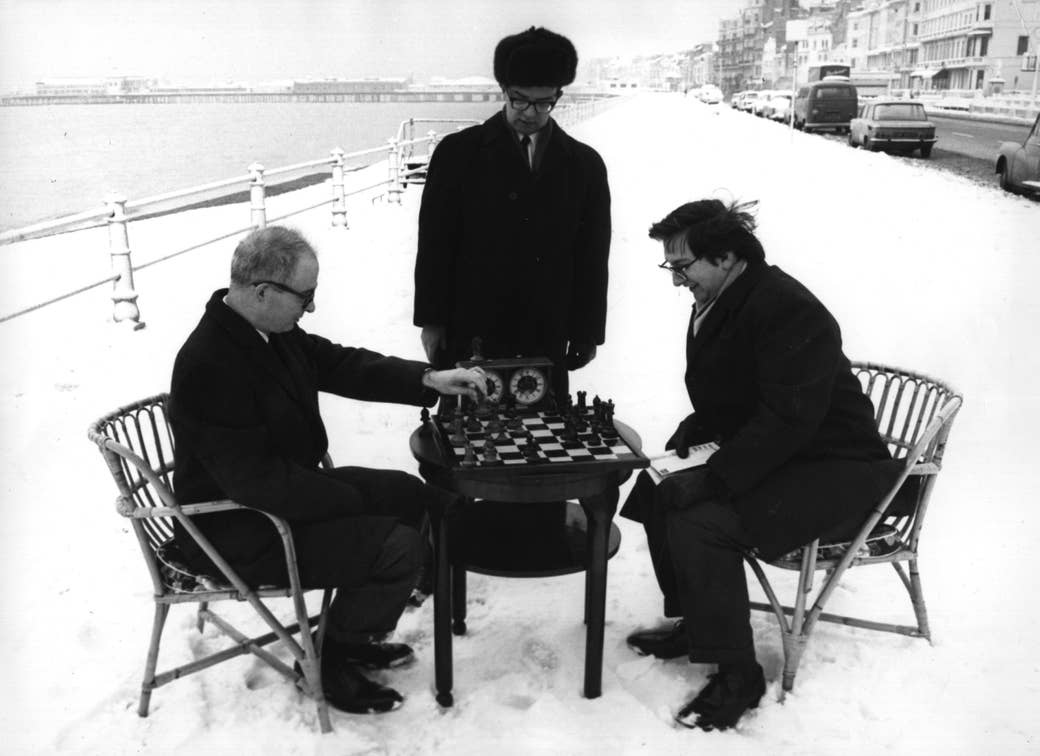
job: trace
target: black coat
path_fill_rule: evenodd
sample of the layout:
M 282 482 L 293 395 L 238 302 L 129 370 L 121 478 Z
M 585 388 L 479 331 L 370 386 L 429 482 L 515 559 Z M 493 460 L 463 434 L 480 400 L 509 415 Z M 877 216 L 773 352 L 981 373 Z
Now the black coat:
M 297 328 L 285 334 L 271 334 L 268 344 L 250 324 L 222 302 L 226 289 L 214 293 L 201 320 L 176 356 L 171 384 L 169 416 L 176 441 L 174 483 L 177 498 L 184 503 L 230 498 L 246 506 L 281 516 L 292 523 L 315 522 L 366 514 L 369 495 L 334 472 L 318 469 L 329 443 L 318 408 L 318 390 L 362 400 L 432 405 L 437 395 L 421 386 L 422 372 L 428 365 L 336 344 Z M 246 576 L 257 563 L 280 554 L 280 542 L 268 519 L 259 514 L 238 511 L 198 516 L 194 521 L 225 557 Z M 344 554 L 354 552 L 360 568 L 367 568 L 395 520 L 388 517 L 359 517 L 355 543 L 343 543 Z M 178 527 L 178 541 L 189 560 L 198 563 L 199 549 Z
M 877 431 L 872 404 L 864 394 L 842 350 L 840 329 L 834 318 L 809 290 L 777 267 L 760 264 L 750 266 L 721 294 L 694 337 L 692 312 L 687 338 L 687 366 L 685 380 L 700 438 L 720 440 L 720 448 L 708 462 L 710 470 L 724 482 L 744 526 L 761 555 L 769 560 L 803 544 L 852 518 L 863 517 L 898 472 L 899 463 L 893 462 Z M 639 506 L 634 503 L 624 514 L 639 516 Z
M 484 123 L 444 137 L 433 153 L 421 204 L 415 279 L 414 324 L 447 326 L 451 345 L 443 362 L 468 357 L 472 336 L 482 336 L 485 356 L 544 356 L 561 361 L 568 341 L 603 344 L 605 334 L 608 258 L 611 231 L 609 187 L 604 163 L 596 151 L 566 134 L 555 122 L 551 122 L 544 150 L 539 146 L 540 161 L 534 173 L 528 169 L 517 140 L 501 112 Z

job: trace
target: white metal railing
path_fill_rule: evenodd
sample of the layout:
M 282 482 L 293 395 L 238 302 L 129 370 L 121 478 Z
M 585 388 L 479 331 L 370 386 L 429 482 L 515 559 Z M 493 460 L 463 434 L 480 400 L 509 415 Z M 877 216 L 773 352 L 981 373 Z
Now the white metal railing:
M 479 121 L 471 119 L 420 119 L 404 120 L 386 145 L 347 153 L 339 148 L 332 149 L 329 157 L 268 169 L 258 163 L 250 164 L 247 174 L 132 200 L 117 194 L 110 195 L 100 207 L 0 233 L 0 246 L 53 235 L 107 226 L 112 274 L 68 292 L 0 316 L 1 323 L 112 282 L 113 320 L 137 330 L 142 327 L 133 276 L 135 272 L 196 249 L 291 216 L 331 204 L 332 227 L 347 229 L 346 199 L 350 197 L 384 187 L 388 201 L 400 204 L 405 185 L 420 181 L 432 153 L 443 134 L 431 129 L 421 136 L 415 136 L 416 127 L 449 126 L 460 128 Z M 248 188 L 250 213 L 249 224 L 138 265 L 132 263 L 129 225 L 173 203 L 183 205 L 185 200 L 211 199 L 235 187 Z M 274 176 L 302 175 L 320 168 L 328 168 L 331 173 L 331 197 L 275 218 L 267 218 L 267 181 Z M 363 186 L 352 186 L 347 191 L 345 179 L 348 163 L 375 157 L 385 157 L 388 165 L 387 177 Z M 554 119 L 562 124 L 576 123 L 600 112 L 614 102 L 615 97 L 575 102 L 554 111 Z M 425 144 L 425 153 L 417 150 Z

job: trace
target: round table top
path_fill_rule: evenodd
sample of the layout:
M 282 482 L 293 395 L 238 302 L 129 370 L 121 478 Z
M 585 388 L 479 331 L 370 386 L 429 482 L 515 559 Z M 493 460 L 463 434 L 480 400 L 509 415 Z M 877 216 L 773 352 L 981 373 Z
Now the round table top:
M 599 494 L 611 487 L 616 487 L 631 475 L 631 468 L 620 468 L 605 463 L 602 468 L 584 464 L 582 469 L 569 471 L 565 468 L 544 465 L 499 467 L 492 471 L 482 470 L 476 474 L 471 470 L 451 468 L 446 463 L 428 425 L 421 425 L 410 436 L 411 453 L 420 464 L 420 474 L 430 483 L 472 498 L 525 502 L 552 501 L 583 498 Z M 632 450 L 641 453 L 641 439 L 634 430 L 616 419 L 614 425 Z

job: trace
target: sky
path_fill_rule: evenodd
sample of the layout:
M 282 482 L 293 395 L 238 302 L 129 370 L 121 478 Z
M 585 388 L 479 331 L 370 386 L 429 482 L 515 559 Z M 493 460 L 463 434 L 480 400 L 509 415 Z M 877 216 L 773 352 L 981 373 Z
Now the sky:
M 38 79 L 79 76 L 139 75 L 188 82 L 262 81 L 293 78 L 432 77 L 490 76 L 493 48 L 499 39 L 533 25 L 544 26 L 572 38 L 581 59 L 677 51 L 716 39 L 720 19 L 733 17 L 746 0 L 526 0 L 520 3 L 497 0 L 123 0 L 0 0 L 0 90 L 29 89 Z

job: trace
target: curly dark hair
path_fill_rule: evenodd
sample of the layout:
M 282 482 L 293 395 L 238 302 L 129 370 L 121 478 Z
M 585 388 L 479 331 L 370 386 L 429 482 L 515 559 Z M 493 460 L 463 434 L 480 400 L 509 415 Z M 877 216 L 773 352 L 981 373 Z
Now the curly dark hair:
M 729 250 L 738 258 L 754 264 L 765 260 L 764 249 L 754 233 L 756 224 L 752 209 L 758 204 L 757 200 L 743 202 L 733 201 L 728 205 L 718 199 L 704 199 L 693 202 L 684 203 L 648 229 L 650 238 L 672 245 L 683 241 L 696 258 L 704 258 L 713 262 L 723 258 Z

